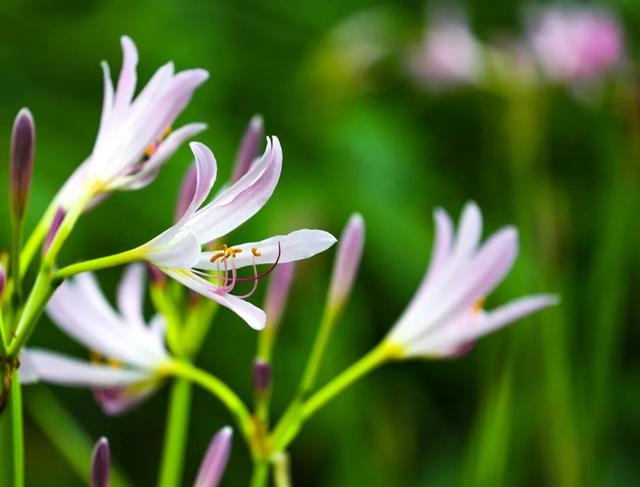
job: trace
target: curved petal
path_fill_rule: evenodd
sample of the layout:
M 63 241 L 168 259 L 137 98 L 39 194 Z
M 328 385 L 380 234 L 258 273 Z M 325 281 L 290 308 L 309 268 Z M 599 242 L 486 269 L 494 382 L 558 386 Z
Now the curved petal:
M 241 318 L 252 328 L 259 330 L 264 328 L 266 321 L 266 315 L 261 309 L 246 301 L 236 296 L 229 294 L 220 294 L 216 292 L 217 286 L 190 271 L 186 269 L 161 269 L 169 276 L 196 292 L 219 303 L 237 314 Z
M 236 268 L 261 264 L 274 264 L 276 260 L 280 263 L 286 263 L 308 258 L 326 250 L 336 243 L 336 238 L 327 232 L 318 230 L 301 229 L 284 236 L 276 236 L 257 242 L 243 244 L 231 247 L 240 251 L 235 258 Z M 202 252 L 197 268 L 211 271 L 217 269 L 216 263 L 212 263 L 210 258 L 218 252 Z M 252 249 L 256 249 L 260 256 L 253 255 Z
M 454 252 L 459 256 L 469 255 L 474 252 L 480 240 L 482 232 L 482 215 L 477 205 L 473 201 L 466 204 L 461 216 Z
M 145 327 L 143 311 L 145 284 L 145 265 L 138 263 L 127 267 L 120 282 L 117 292 L 118 309 L 127 323 L 141 327 Z
M 114 110 L 118 112 L 127 108 L 131 101 L 135 91 L 137 80 L 137 75 L 136 71 L 138 60 L 138 54 L 136 46 L 130 37 L 126 36 L 121 36 L 121 42 L 123 53 L 123 62 L 117 86 L 114 103 Z
M 161 268 L 175 269 L 190 268 L 198 262 L 200 255 L 200 246 L 194 233 L 189 229 L 176 229 L 172 227 L 161 235 L 144 246 L 145 250 L 145 257 L 148 261 Z
M 141 371 L 126 369 L 115 368 L 107 366 L 93 364 L 66 356 L 39 349 L 26 349 L 28 360 L 40 381 L 76 387 L 100 388 L 124 386 L 149 379 L 149 375 Z
M 282 163 L 282 150 L 278 139 L 274 136 L 268 143 L 266 151 L 260 160 L 254 163 L 250 170 L 236 183 L 219 195 L 210 203 L 195 213 L 190 222 L 196 233 L 201 244 L 207 243 L 225 235 L 239 226 L 258 212 L 266 203 L 275 189 L 280 175 Z

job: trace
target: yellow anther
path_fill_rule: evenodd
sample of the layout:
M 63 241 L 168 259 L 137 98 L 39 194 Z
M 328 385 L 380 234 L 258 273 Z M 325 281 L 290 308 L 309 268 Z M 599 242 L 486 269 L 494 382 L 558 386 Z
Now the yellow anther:
M 93 350 L 90 350 L 89 355 L 90 357 L 90 361 L 94 363 L 101 363 L 102 361 L 102 356 L 97 352 Z
M 474 303 L 472 310 L 474 312 L 478 312 L 482 311 L 485 302 L 485 298 L 481 298 Z
M 161 139 L 162 140 L 166 139 L 171 133 L 172 131 L 172 126 L 171 128 L 170 126 L 166 128 L 162 134 Z
M 120 360 L 114 359 L 107 359 L 106 362 L 107 365 L 112 367 L 115 368 L 121 368 L 123 364 L 122 363 Z
M 262 253 L 258 251 L 258 249 L 254 247 L 255 248 L 251 248 L 251 252 L 254 256 L 258 257 L 262 255 Z
M 154 144 L 150 144 L 145 150 L 145 155 L 148 159 L 149 158 L 153 155 L 156 150 L 157 146 Z
M 220 259 L 225 257 L 225 252 L 218 252 L 211 257 L 210 262 L 214 263 L 215 262 Z

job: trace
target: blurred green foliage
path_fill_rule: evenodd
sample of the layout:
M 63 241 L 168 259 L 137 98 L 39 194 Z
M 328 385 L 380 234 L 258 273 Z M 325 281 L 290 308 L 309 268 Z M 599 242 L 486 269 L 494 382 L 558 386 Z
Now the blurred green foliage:
M 381 338 L 409 300 L 426 266 L 432 234 L 431 209 L 440 204 L 455 214 L 469 198 L 483 207 L 488 232 L 513 221 L 521 228 L 521 256 L 512 275 L 489 301 L 488 306 L 529 291 L 561 292 L 563 304 L 480 342 L 470 355 L 455 361 L 406 363 L 386 367 L 355 386 L 311 420 L 291 449 L 295 485 L 639 485 L 637 447 L 640 442 L 640 363 L 638 359 L 640 296 L 638 209 L 639 159 L 637 133 L 628 130 L 626 117 L 631 101 L 620 102 L 619 90 L 609 86 L 600 97 L 586 104 L 559 90 L 514 100 L 472 90 L 432 95 L 419 91 L 405 73 L 401 47 L 419 37 L 425 8 L 422 2 L 364 1 L 182 1 L 30 0 L 0 4 L 0 139 L 8 146 L 12 119 L 22 105 L 31 108 L 37 123 L 36 170 L 28 218 L 31 227 L 69 174 L 91 151 L 101 107 L 102 80 L 98 62 L 107 58 L 114 73 L 120 66 L 119 35 L 130 34 L 140 49 L 139 81 L 144 82 L 160 64 L 173 59 L 178 68 L 203 67 L 212 75 L 179 120 L 208 122 L 210 128 L 199 138 L 216 152 L 222 181 L 228 175 L 243 128 L 254 113 L 263 114 L 268 132 L 279 135 L 286 155 L 279 189 L 261 213 L 233 235 L 233 240 L 256 239 L 306 226 L 338 233 L 352 211 L 362 211 L 368 227 L 365 257 L 354 297 L 333 338 L 321 381 L 342 370 Z M 62 262 L 105 255 L 142 243 L 170 224 L 177 187 L 191 156 L 186 146 L 178 152 L 151 187 L 139 192 L 115 195 L 84 218 L 63 252 Z M 166 388 L 138 409 L 121 417 L 104 417 L 86 390 L 52 389 L 93 438 L 108 435 L 115 459 L 137 486 L 156 483 L 168 393 Z M 275 357 L 275 412 L 282 411 L 294 390 L 320 316 L 332 259 L 331 251 L 300 265 Z M 220 312 L 198 362 L 249 397 L 255 333 L 229 312 Z M 372 70 L 353 72 L 329 33 L 353 14 L 369 10 L 386 19 L 380 30 L 392 54 Z M 32 486 L 81 485 L 73 470 L 31 419 L 26 421 L 27 482 Z M 195 390 L 186 469 L 187 485 L 194 477 L 210 436 L 230 419 L 219 404 L 200 390 Z M 523 2 L 472 2 L 465 4 L 478 34 L 488 37 L 503 30 L 520 31 Z M 640 5 L 630 0 L 612 2 L 624 21 L 633 62 L 640 25 Z M 85 353 L 44 319 L 31 343 L 79 354 Z M 237 438 L 224 485 L 246 485 L 251 470 L 246 449 Z M 120 270 L 101 272 L 100 281 L 111 294 Z M 0 248 L 8 245 L 8 218 L 0 223 Z M 510 118 L 515 110 L 532 110 L 533 116 Z M 0 184 L 4 196 L 8 171 L 2 170 Z M 0 198 L 0 214 L 7 215 L 7 198 Z M 26 391 L 26 402 L 39 396 Z

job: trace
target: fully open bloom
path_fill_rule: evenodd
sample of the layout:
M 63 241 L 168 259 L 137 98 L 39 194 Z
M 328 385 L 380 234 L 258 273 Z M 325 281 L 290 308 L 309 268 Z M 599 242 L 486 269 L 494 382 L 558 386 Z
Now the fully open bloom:
M 22 352 L 21 378 L 23 382 L 34 382 L 38 380 L 71 386 L 93 388 L 99 405 L 109 414 L 116 414 L 133 406 L 154 391 L 159 385 L 158 371 L 170 358 L 164 344 L 165 322 L 161 315 L 155 315 L 147 325 L 143 317 L 144 285 L 144 265 L 136 264 L 127 268 L 120 283 L 117 294 L 118 310 L 112 308 L 101 291 L 93 274 L 85 273 L 63 283 L 51 299 L 47 311 L 52 321 L 64 331 L 91 351 L 92 363 L 40 349 L 29 349 Z
M 545 75 L 551 80 L 573 84 L 597 80 L 620 65 L 623 57 L 623 38 L 619 22 L 608 12 L 588 7 L 568 6 L 561 7 L 555 6 L 531 12 L 529 23 L 529 42 Z
M 91 154 L 72 175 L 57 196 L 56 204 L 66 209 L 85 191 L 89 191 L 94 204 L 110 191 L 139 189 L 151 183 L 164 163 L 184 142 L 207 127 L 201 123 L 191 123 L 171 132 L 171 126 L 190 100 L 196 88 L 208 78 L 207 70 L 193 69 L 175 73 L 171 61 L 160 68 L 134 100 L 137 78 L 136 69 L 138 58 L 137 50 L 132 40 L 124 35 L 121 39 L 123 51 L 123 62 L 117 86 L 114 90 L 107 62 L 101 63 L 104 74 L 104 101 L 98 134 Z
M 216 178 L 217 166 L 212 152 L 203 144 L 192 142 L 191 148 L 195 156 L 196 172 L 196 182 L 191 200 L 181 218 L 169 229 L 137 250 L 143 257 L 168 275 L 195 291 L 234 311 L 253 328 L 262 329 L 267 318 L 262 310 L 243 299 L 251 295 L 259 279 L 270 271 L 258 274 L 256 265 L 284 263 L 307 258 L 325 250 L 334 244 L 336 240 L 332 235 L 324 231 L 303 229 L 281 236 L 272 237 L 262 241 L 230 246 L 224 245 L 217 250 L 202 251 L 201 246 L 220 239 L 249 219 L 263 207 L 276 187 L 280 174 L 282 162 L 282 152 L 278 138 L 268 139 L 265 152 L 238 181 L 215 196 L 211 202 L 200 208 L 209 194 Z M 252 289 L 244 295 L 231 294 L 238 284 L 244 282 L 252 283 Z M 239 277 L 237 271 L 243 267 L 252 267 L 255 274 L 251 277 Z
M 557 303 L 557 296 L 545 294 L 522 297 L 489 312 L 482 311 L 483 300 L 507 275 L 518 253 L 517 229 L 510 227 L 505 227 L 497 231 L 485 243 L 480 244 L 482 229 L 482 218 L 479 208 L 470 202 L 464 209 L 458 231 L 454 238 L 453 224 L 448 214 L 442 208 L 435 211 L 436 237 L 429 268 L 412 301 L 389 333 L 386 341 L 398 348 L 399 355 L 403 357 L 438 357 L 455 356 L 467 351 L 476 339 L 540 309 Z

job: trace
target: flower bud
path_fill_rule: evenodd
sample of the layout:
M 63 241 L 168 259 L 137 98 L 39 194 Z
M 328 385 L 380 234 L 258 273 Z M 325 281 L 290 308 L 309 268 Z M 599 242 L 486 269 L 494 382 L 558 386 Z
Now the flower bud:
M 6 282 L 6 273 L 4 267 L 2 263 L 0 263 L 0 298 L 1 298 L 5 288 Z
M 35 145 L 35 128 L 33 118 L 31 112 L 27 109 L 23 107 L 17 115 L 13 126 L 11 146 L 11 160 L 10 187 L 12 211 L 14 217 L 20 222 L 24 215 L 28 199 L 32 176 Z
M 337 254 L 334 265 L 333 273 L 328 298 L 328 306 L 335 310 L 340 309 L 349 296 L 360 264 L 364 243 L 364 236 L 365 232 L 364 221 L 361 215 L 356 213 L 351 216 L 339 240 Z
M 230 454 L 232 438 L 232 429 L 229 427 L 223 427 L 212 439 L 201 465 L 194 487 L 217 487 L 225 470 L 228 459 Z
M 96 443 L 93 453 L 91 469 L 90 487 L 109 487 L 110 465 L 110 456 L 108 440 L 103 437 Z
M 267 326 L 271 328 L 277 327 L 281 320 L 288 298 L 291 285 L 293 280 L 295 264 L 291 262 L 278 265 L 273 272 L 273 276 L 270 281 L 265 300 L 264 308 L 267 318 Z
M 56 211 L 43 245 L 43 255 L 46 254 L 52 243 L 66 215 L 66 213 L 63 208 L 59 207 Z
M 148 264 L 148 268 L 150 280 L 153 286 L 163 286 L 166 281 L 166 275 L 161 271 L 153 264 Z
M 183 178 L 180 191 L 176 205 L 174 220 L 177 222 L 184 214 L 187 210 L 192 200 L 196 190 L 197 178 L 196 164 L 192 164 L 186 172 Z
M 254 362 L 253 373 L 254 389 L 258 395 L 263 395 L 270 389 L 271 385 L 271 376 L 272 372 L 271 365 L 267 362 L 263 360 L 259 359 Z
M 251 120 L 245 132 L 237 153 L 231 180 L 231 183 L 238 181 L 249 169 L 256 158 L 264 135 L 264 131 L 263 120 L 261 116 L 255 115 Z

